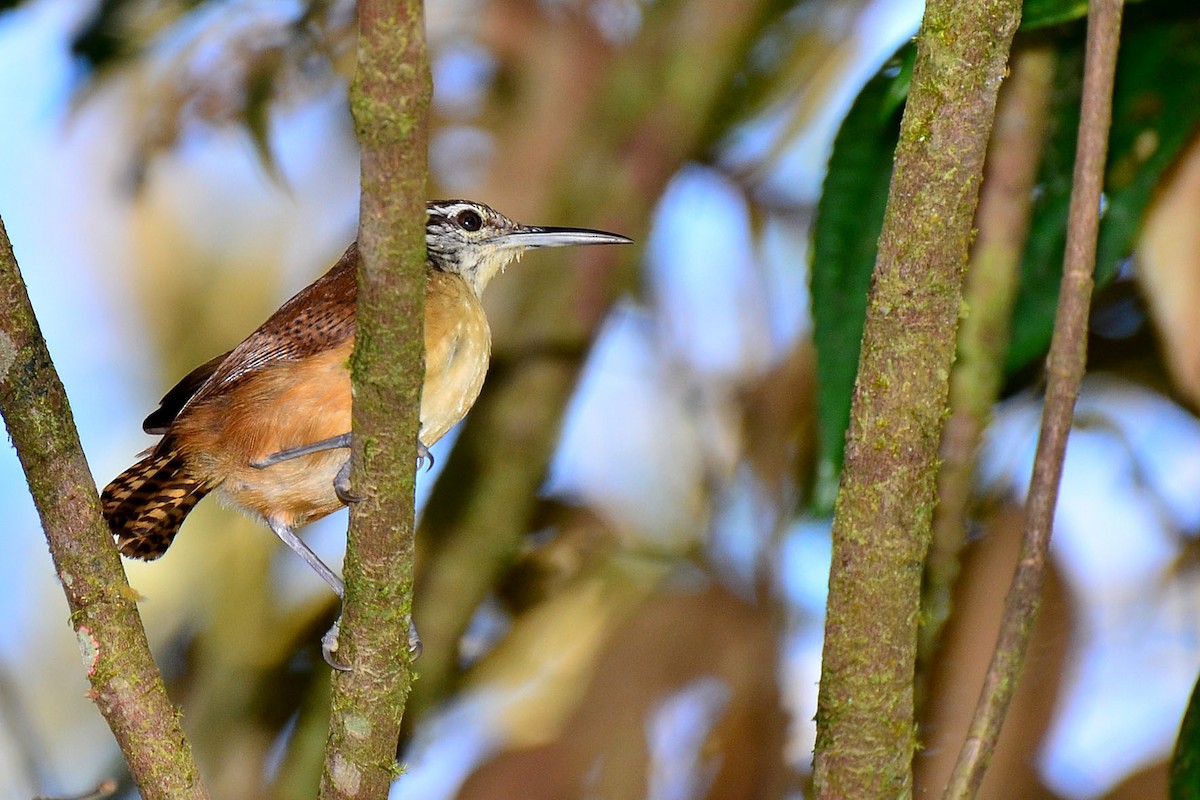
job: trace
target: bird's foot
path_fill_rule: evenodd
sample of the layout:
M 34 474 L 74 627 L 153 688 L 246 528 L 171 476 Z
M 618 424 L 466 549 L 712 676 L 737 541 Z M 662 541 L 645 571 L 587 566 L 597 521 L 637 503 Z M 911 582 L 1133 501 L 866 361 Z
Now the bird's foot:
M 340 624 L 340 616 L 322 637 L 321 641 L 323 658 L 332 669 L 343 672 L 351 671 L 351 667 L 341 662 L 336 655 L 339 646 Z M 408 649 L 410 663 L 419 658 L 423 650 L 423 646 L 415 624 L 410 620 L 408 635 Z
M 418 439 L 417 444 L 417 465 L 418 471 L 424 465 L 426 473 L 432 469 L 435 460 L 428 447 Z
M 336 654 L 338 647 L 338 640 L 340 632 L 340 614 L 329 630 L 322 636 L 321 647 L 323 658 L 332 669 L 343 672 L 351 671 L 350 667 L 337 659 Z
M 414 622 L 410 619 L 408 635 L 408 650 L 410 658 L 410 662 L 415 661 L 419 658 L 423 650 L 423 645 Z
M 351 446 L 351 434 L 347 433 L 308 444 L 282 450 L 271 454 L 263 458 L 249 462 L 251 466 L 257 469 L 263 469 L 276 464 L 310 454 L 334 449 L 347 448 Z
M 339 500 L 348 505 L 354 504 L 360 502 L 363 498 L 363 496 L 353 492 L 350 480 L 350 461 L 348 458 L 338 472 L 334 480 L 334 491 Z

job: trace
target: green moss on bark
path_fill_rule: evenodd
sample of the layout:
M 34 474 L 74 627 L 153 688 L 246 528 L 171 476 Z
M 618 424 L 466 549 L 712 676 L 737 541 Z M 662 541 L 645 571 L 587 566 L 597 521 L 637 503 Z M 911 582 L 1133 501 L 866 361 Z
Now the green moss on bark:
M 50 359 L 4 227 L 0 221 L 0 409 L 26 475 L 70 609 L 69 621 L 76 632 L 91 688 L 90 695 L 111 728 L 143 797 L 149 800 L 201 800 L 208 796 L 199 778 L 192 755 L 147 644 L 144 630 L 107 524 L 102 519 L 97 494 L 79 440 L 64 389 Z
M 927 5 L 909 99 L 905 112 L 868 309 L 844 470 L 837 503 L 815 761 L 815 783 L 819 797 L 892 798 L 912 795 L 911 761 L 914 752 L 913 683 L 922 566 L 928 544 L 938 450 L 961 301 L 961 287 L 996 96 L 1019 17 L 1020 2 L 1000 0 L 968 4 L 931 0 Z
M 361 148 L 362 192 L 360 211 L 357 340 L 350 366 L 354 388 L 352 486 L 362 500 L 352 506 L 345 565 L 346 592 L 339 652 L 353 670 L 335 674 L 332 689 L 330 729 L 321 788 L 321 798 L 384 798 L 395 775 L 395 754 L 405 702 L 410 688 L 408 633 L 413 577 L 414 491 L 419 402 L 423 377 L 427 116 L 431 90 L 421 2 L 413 0 L 398 4 L 378 0 L 359 2 L 359 63 L 350 101 Z

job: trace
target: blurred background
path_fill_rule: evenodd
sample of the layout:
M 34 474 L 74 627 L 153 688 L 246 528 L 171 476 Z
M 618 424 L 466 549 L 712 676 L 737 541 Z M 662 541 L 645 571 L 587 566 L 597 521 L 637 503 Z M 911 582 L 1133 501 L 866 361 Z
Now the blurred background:
M 409 709 L 393 798 L 800 798 L 807 794 L 829 551 L 829 485 L 837 476 L 817 429 L 818 374 L 809 286 L 811 230 L 837 128 L 870 77 L 904 72 L 896 53 L 914 34 L 922 8 L 916 0 L 444 0 L 426 5 L 435 90 L 430 149 L 431 196 L 476 198 L 525 223 L 595 227 L 634 236 L 637 247 L 533 253 L 488 288 L 495 351 L 483 397 L 459 430 L 435 447 L 436 469 L 422 474 L 416 618 L 425 645 Z M 354 60 L 352 3 L 292 0 L 27 0 L 0 12 L 0 208 L 100 486 L 154 442 L 139 424 L 178 377 L 240 339 L 338 258 L 357 226 L 358 162 L 346 95 Z M 1136 257 L 1121 256 L 1095 306 L 1091 358 L 1060 502 L 1048 591 L 1022 683 L 983 794 L 998 798 L 1139 798 L 1165 795 L 1165 764 L 1200 663 L 1195 533 L 1200 527 L 1200 313 L 1200 156 L 1188 121 L 1176 123 L 1175 144 L 1138 205 Z M 263 526 L 215 503 L 202 503 L 160 562 L 126 564 L 154 649 L 216 798 L 313 798 L 325 739 L 328 675 L 317 642 L 337 612 L 329 590 Z M 65 604 L 15 454 L 0 447 L 0 507 L 7 553 L 0 574 L 0 797 L 73 796 L 112 777 L 132 796 L 120 755 L 87 690 Z M 917 793 L 939 795 L 976 698 L 1012 570 L 1041 405 L 1036 367 L 1013 371 L 982 445 L 966 550 L 945 637 L 925 675 Z M 307 528 L 305 538 L 335 566 L 344 546 L 345 512 Z M 1053 46 L 1079 41 L 1081 23 L 1067 19 L 1050 34 Z M 853 365 L 857 345 L 822 356 Z

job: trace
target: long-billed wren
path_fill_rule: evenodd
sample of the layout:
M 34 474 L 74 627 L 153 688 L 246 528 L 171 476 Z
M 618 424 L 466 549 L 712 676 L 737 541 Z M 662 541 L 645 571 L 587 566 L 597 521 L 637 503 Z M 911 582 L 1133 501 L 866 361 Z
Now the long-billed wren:
M 200 365 L 173 387 L 142 425 L 147 433 L 163 435 L 157 445 L 109 484 L 101 494 L 104 513 L 124 555 L 151 561 L 166 552 L 189 511 L 207 494 L 214 491 L 233 504 L 258 515 L 340 595 L 343 582 L 294 534 L 294 529 L 336 511 L 352 499 L 348 485 L 351 386 L 348 362 L 355 340 L 357 245 L 352 243 L 340 260 L 323 276 L 297 294 L 235 348 Z M 423 454 L 467 414 L 480 392 L 490 357 L 491 337 L 480 297 L 489 280 L 526 249 L 573 245 L 628 243 L 627 237 L 595 230 L 522 226 L 480 203 L 452 199 L 427 204 L 425 326 L 426 369 L 421 400 L 418 450 Z

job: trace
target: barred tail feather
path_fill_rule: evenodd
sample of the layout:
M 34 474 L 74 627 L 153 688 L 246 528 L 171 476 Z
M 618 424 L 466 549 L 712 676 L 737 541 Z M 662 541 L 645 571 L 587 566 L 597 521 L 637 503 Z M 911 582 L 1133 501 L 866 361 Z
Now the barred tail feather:
M 102 491 L 101 498 L 103 511 L 123 555 L 144 560 L 153 560 L 163 555 L 173 541 L 186 515 L 209 492 L 209 487 L 190 473 L 184 461 L 172 453 L 152 453 L 121 473 Z

